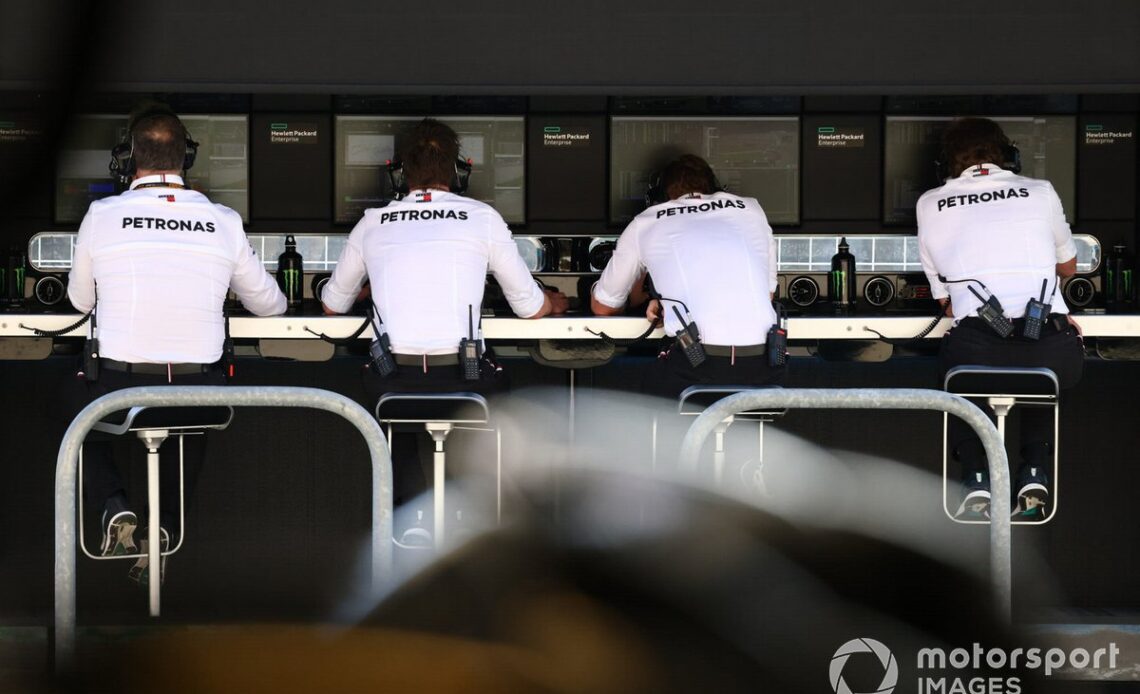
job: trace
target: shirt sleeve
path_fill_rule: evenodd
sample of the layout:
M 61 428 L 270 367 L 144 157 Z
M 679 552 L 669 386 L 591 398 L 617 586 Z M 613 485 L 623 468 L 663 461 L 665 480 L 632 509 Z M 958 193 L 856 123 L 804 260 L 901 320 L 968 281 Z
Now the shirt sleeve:
M 363 255 L 361 238 L 364 232 L 363 227 L 365 220 L 361 220 L 350 234 L 330 279 L 323 289 L 320 299 L 327 308 L 338 313 L 345 313 L 349 311 L 358 296 L 367 276 L 366 266 Z
M 1069 225 L 1065 218 L 1062 202 L 1050 183 L 1049 185 L 1050 198 L 1050 224 L 1054 239 L 1056 251 L 1056 263 L 1064 263 L 1076 257 L 1076 248 Z
M 593 296 L 599 303 L 612 308 L 621 308 L 626 302 L 635 281 L 646 270 L 640 258 L 638 233 L 642 225 L 636 218 L 620 236 L 610 260 L 607 264 L 598 282 L 594 285 Z
M 491 215 L 488 237 L 489 247 L 488 268 L 499 284 L 512 310 L 516 315 L 524 318 L 533 316 L 541 311 L 545 302 L 545 295 L 541 288 L 531 275 L 506 224 L 497 215 Z
M 925 236 L 923 232 L 923 219 L 922 208 L 921 204 L 916 207 L 918 234 L 919 256 L 921 265 L 930 285 L 932 298 L 936 300 L 948 298 L 949 294 L 948 288 L 938 277 L 939 273 L 934 264 L 933 259 L 925 242 Z
M 230 287 L 246 309 L 258 316 L 281 315 L 286 310 L 287 302 L 276 281 L 265 269 L 257 253 L 249 242 L 242 230 L 234 235 L 236 259 L 234 270 L 230 280 Z
M 68 278 L 68 297 L 72 305 L 81 312 L 86 313 L 94 308 L 96 301 L 96 291 L 91 253 L 92 234 L 94 225 L 92 212 L 88 212 L 84 218 L 79 229 L 74 250 L 72 265 Z
M 769 292 L 775 292 L 778 288 L 778 245 L 775 240 L 773 230 L 762 209 L 757 202 L 756 208 L 760 215 L 764 237 L 768 250 L 768 282 Z

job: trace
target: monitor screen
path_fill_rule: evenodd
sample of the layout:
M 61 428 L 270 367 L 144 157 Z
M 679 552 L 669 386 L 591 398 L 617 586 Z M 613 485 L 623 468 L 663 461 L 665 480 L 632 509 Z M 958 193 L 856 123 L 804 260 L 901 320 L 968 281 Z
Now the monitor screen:
M 120 115 L 84 115 L 73 119 L 64 133 L 57 158 L 55 190 L 55 221 L 59 223 L 75 223 L 81 221 L 92 201 L 115 194 L 116 184 L 109 172 L 110 150 L 126 137 L 127 117 Z M 242 115 L 216 115 L 181 115 L 180 118 L 199 147 L 195 163 L 188 173 L 187 182 L 192 188 L 206 194 L 213 202 L 228 206 L 238 212 L 246 222 L 249 218 L 248 116 Z
M 644 198 L 649 179 L 670 161 L 683 154 L 695 154 L 708 161 L 722 186 L 732 193 L 758 199 L 772 224 L 797 224 L 800 219 L 799 167 L 800 155 L 800 129 L 798 117 L 748 117 L 726 118 L 676 117 L 613 117 L 611 122 L 610 195 L 610 222 L 616 223 L 628 222 L 645 208 Z
M 942 133 L 952 117 L 908 116 L 887 116 L 885 129 L 883 222 L 887 224 L 915 224 L 915 202 L 927 190 L 942 185 L 937 178 L 935 162 L 940 154 Z M 1026 116 L 1022 117 L 992 117 L 1021 152 L 1022 175 L 1049 180 L 1057 191 L 1069 222 L 1074 219 L 1076 164 L 1076 120 L 1074 116 Z
M 385 167 L 403 145 L 404 137 L 422 118 L 418 117 L 338 115 L 335 120 L 334 203 L 334 221 L 338 223 L 354 223 L 360 219 L 364 210 L 394 196 Z M 460 157 L 471 160 L 473 167 L 466 196 L 490 204 L 509 223 L 525 223 L 525 124 L 523 116 L 492 116 L 480 117 L 458 116 L 439 119 L 457 132 L 460 142 Z

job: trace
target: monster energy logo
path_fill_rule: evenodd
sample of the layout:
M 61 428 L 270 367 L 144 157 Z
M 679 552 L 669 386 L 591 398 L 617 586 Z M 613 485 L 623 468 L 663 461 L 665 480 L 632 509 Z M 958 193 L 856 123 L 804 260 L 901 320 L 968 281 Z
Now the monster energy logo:
M 292 300 L 299 298 L 300 294 L 299 290 L 300 288 L 301 271 L 298 269 L 287 269 L 283 271 L 284 273 L 284 289 L 287 299 Z
M 25 267 L 18 267 L 14 269 L 15 272 L 17 292 L 22 294 L 25 280 Z
M 846 287 L 845 280 L 846 272 L 842 270 L 832 270 L 830 274 L 833 285 L 839 291 Z
M 1110 294 L 1114 294 L 1121 288 L 1123 296 L 1130 297 L 1132 290 L 1132 270 L 1128 269 L 1122 270 L 1120 280 L 1122 287 L 1117 287 L 1117 279 L 1113 270 L 1110 268 L 1107 269 L 1107 284 L 1106 291 Z

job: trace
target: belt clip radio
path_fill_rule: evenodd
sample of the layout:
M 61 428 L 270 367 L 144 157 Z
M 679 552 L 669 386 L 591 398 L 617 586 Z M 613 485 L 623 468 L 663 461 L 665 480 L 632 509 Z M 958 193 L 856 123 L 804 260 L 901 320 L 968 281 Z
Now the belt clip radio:
M 369 352 L 372 367 L 378 376 L 387 377 L 396 372 L 397 366 L 390 348 L 390 341 L 387 333 L 381 330 L 382 320 L 372 322 L 376 336 L 370 345 Z M 379 319 L 378 312 L 374 310 L 375 317 Z
M 92 337 L 86 341 L 83 356 L 83 374 L 85 381 L 92 382 L 98 381 L 100 367 L 98 341 L 93 332 Z
M 475 338 L 472 311 L 472 307 L 469 303 L 469 337 L 461 339 L 459 345 L 459 357 L 463 378 L 467 381 L 478 381 L 481 376 L 481 358 L 480 341 Z
M 697 367 L 706 360 L 706 354 L 700 342 L 699 330 L 695 322 L 687 323 L 676 306 L 672 307 L 682 326 L 682 330 L 676 334 L 676 343 L 681 349 L 691 367 Z
M 89 338 L 85 342 L 83 356 L 83 376 L 86 381 L 91 382 L 95 382 L 99 380 L 100 366 L 99 345 L 97 335 L 97 323 L 96 314 L 97 306 L 93 306 L 91 310 L 91 333 Z
M 980 300 L 984 302 L 977 310 L 978 316 L 993 330 L 1002 338 L 1007 338 L 1013 333 L 1014 327 L 1012 321 L 1004 315 L 1004 311 L 998 299 L 992 293 L 988 298 L 984 298 L 970 285 L 968 289 Z
M 787 348 L 787 330 L 784 324 L 785 317 L 780 306 L 776 305 L 777 320 L 768 331 L 766 342 L 769 368 L 786 367 L 788 357 Z
M 1029 298 L 1026 306 L 1024 326 L 1022 336 L 1029 340 L 1038 340 L 1051 312 L 1051 304 L 1044 303 L 1047 279 L 1044 279 L 1042 285 L 1040 299 Z M 1054 294 L 1056 289 L 1055 285 Z

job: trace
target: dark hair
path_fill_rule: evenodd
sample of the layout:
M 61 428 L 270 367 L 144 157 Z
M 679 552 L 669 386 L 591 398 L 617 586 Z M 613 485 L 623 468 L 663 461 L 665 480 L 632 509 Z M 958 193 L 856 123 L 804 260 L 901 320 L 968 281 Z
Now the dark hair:
M 969 167 L 983 163 L 1004 164 L 1003 147 L 1009 144 L 1009 140 L 996 122 L 985 118 L 961 118 L 952 122 L 943 134 L 943 150 L 946 157 L 951 177 L 956 177 Z
M 676 159 L 666 166 L 662 173 L 662 185 L 669 199 L 674 199 L 690 193 L 697 193 L 710 194 L 716 191 L 716 178 L 711 168 L 707 162 L 698 156 L 687 154 Z
M 172 113 L 159 111 L 144 113 L 132 120 L 130 127 L 130 135 L 137 170 L 178 171 L 183 170 L 186 154 L 187 131 L 177 116 Z
M 411 132 L 401 154 L 405 175 L 410 189 L 432 186 L 450 187 L 450 182 L 456 173 L 456 162 L 459 156 L 459 138 L 453 129 L 439 121 L 431 118 L 425 118 Z

